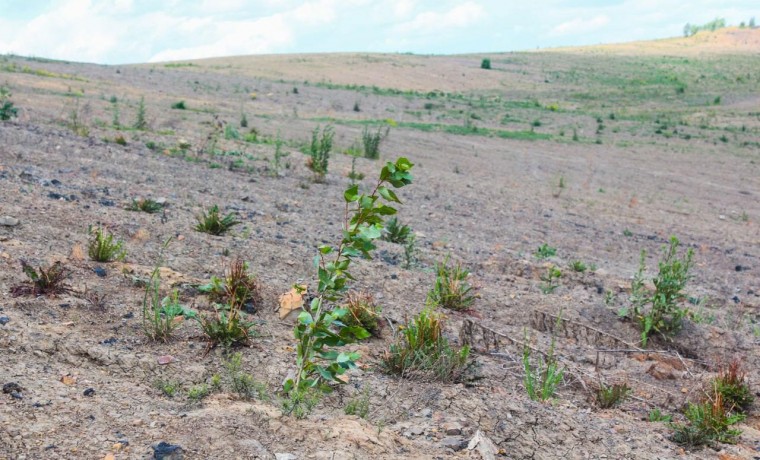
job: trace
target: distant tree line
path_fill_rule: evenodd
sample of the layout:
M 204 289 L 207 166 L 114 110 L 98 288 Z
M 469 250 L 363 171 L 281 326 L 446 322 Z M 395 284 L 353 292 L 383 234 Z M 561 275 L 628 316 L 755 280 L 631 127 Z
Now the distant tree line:
M 715 19 L 702 25 L 695 25 L 688 23 L 684 25 L 683 33 L 686 38 L 694 35 L 701 31 L 715 31 L 719 29 L 727 27 L 726 19 L 722 18 L 715 18 Z M 747 27 L 752 28 L 756 28 L 755 18 L 751 17 L 748 23 L 742 21 L 739 26 L 741 28 Z

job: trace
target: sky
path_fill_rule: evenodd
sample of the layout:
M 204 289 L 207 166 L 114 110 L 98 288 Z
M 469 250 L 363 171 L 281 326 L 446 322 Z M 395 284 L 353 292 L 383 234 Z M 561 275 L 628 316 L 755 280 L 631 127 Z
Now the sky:
M 718 17 L 725 18 L 729 24 L 738 24 L 756 15 L 760 21 L 760 1 L 753 0 L 463 0 L 141 0 L 0 0 L 0 52 L 39 57 L 106 64 L 153 62 L 233 55 L 356 51 L 367 52 L 409 52 L 421 54 L 446 54 L 527 50 L 560 46 L 599 44 L 680 36 L 686 23 L 701 24 Z

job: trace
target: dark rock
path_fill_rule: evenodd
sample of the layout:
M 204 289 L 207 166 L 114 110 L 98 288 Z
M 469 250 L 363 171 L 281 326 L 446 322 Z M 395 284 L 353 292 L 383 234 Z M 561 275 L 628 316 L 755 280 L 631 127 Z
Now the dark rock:
M 732 299 L 736 304 L 740 303 L 740 298 L 737 296 L 733 296 Z
M 50 181 L 51 184 L 55 186 L 59 186 L 63 184 L 59 181 L 60 180 L 54 179 Z
M 97 276 L 102 278 L 107 276 L 107 270 L 101 267 L 96 267 L 92 269 L 94 270 L 93 271 Z
M 54 192 L 50 192 L 47 197 L 56 200 L 61 200 L 68 201 L 68 199 L 62 195 L 58 193 Z
M 390 275 L 390 278 L 394 280 L 396 280 L 398 278 L 397 274 L 394 273 Z
M 128 319 L 132 319 L 134 317 L 134 313 L 133 312 L 129 312 L 122 316 L 124 317 L 121 318 Z
M 450 436 L 445 438 L 441 441 L 442 447 L 451 449 L 455 451 L 459 451 L 466 447 L 468 442 L 465 438 L 459 437 Z
M 737 272 L 746 271 L 747 271 L 751 268 L 744 266 L 740 265 L 736 265 L 735 267 L 735 271 Z
M 10 318 L 6 316 L 0 316 L 0 325 L 4 325 L 3 326 L 9 322 L 10 322 Z
M 87 397 L 91 397 L 95 395 L 95 391 L 94 388 L 86 388 L 88 389 L 84 390 L 83 395 Z
M 116 206 L 113 200 L 105 199 L 101 199 L 100 201 L 99 199 L 99 204 L 103 206 L 110 207 Z
M 3 393 L 8 394 L 14 392 L 20 392 L 22 391 L 22 387 L 18 384 L 14 382 L 10 382 L 3 385 Z
M 100 342 L 101 344 L 106 345 L 112 345 L 118 342 L 118 339 L 114 337 L 111 337 Z
M 21 392 L 17 392 L 15 391 L 10 393 L 11 397 L 12 397 L 15 399 L 19 399 L 19 400 L 23 399 L 23 395 Z
M 162 441 L 153 447 L 155 460 L 183 460 L 183 451 L 180 446 L 171 444 Z

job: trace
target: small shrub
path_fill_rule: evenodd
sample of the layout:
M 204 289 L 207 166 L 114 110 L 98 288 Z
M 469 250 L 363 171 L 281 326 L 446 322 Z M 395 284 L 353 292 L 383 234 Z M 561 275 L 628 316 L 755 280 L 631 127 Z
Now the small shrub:
M 585 263 L 581 261 L 577 260 L 571 262 L 570 267 L 573 271 L 580 273 L 582 273 L 586 271 L 587 267 Z
M 67 292 L 69 288 L 64 284 L 65 280 L 69 277 L 70 273 L 59 260 L 47 268 L 40 266 L 36 270 L 23 259 L 20 262 L 23 272 L 29 279 L 29 283 L 21 284 L 12 288 L 11 292 L 14 296 L 27 295 L 41 296 L 42 295 L 54 295 Z
M 115 136 L 113 140 L 114 142 L 115 143 L 122 146 L 126 146 L 127 144 L 127 142 L 125 138 L 122 134 L 118 134 L 120 135 Z
M 627 398 L 631 391 L 631 388 L 626 384 L 615 384 L 608 386 L 601 384 L 596 394 L 596 401 L 600 408 L 607 409 L 615 406 Z
M 186 110 L 186 104 L 184 100 L 182 100 L 171 104 L 171 108 L 173 109 L 182 110 Z
M 643 272 L 644 274 L 646 252 L 642 250 L 639 269 L 632 282 L 631 297 L 632 309 L 630 313 L 634 319 L 638 321 L 642 330 L 641 335 L 642 343 L 645 347 L 649 337 L 655 332 L 665 337 L 670 337 L 674 335 L 681 329 L 683 320 L 689 314 L 689 309 L 679 305 L 688 298 L 683 292 L 687 282 L 692 278 L 689 274 L 692 265 L 693 249 L 688 249 L 685 256 L 680 260 L 677 256 L 677 251 L 679 244 L 679 240 L 673 236 L 663 258 L 659 263 L 659 275 L 652 280 L 655 286 L 655 292 L 650 295 L 644 287 Z M 651 304 L 651 308 L 647 312 L 643 309 L 647 304 Z
M 553 265 L 548 267 L 545 274 L 541 275 L 541 279 L 543 282 L 539 287 L 543 294 L 549 294 L 554 292 L 559 285 L 558 281 L 561 277 L 561 273 L 560 269 Z
M 199 402 L 208 396 L 211 392 L 207 384 L 200 384 L 192 387 L 188 390 L 187 396 L 189 400 L 195 402 Z
M 155 201 L 155 200 L 149 198 L 137 200 L 133 199 L 131 204 L 124 209 L 131 211 L 151 213 L 150 214 L 161 212 L 164 208 L 164 204 Z
M 315 174 L 318 178 L 322 178 L 327 173 L 330 153 L 333 145 L 334 131 L 332 126 L 326 126 L 323 130 L 318 125 L 312 133 L 312 138 L 308 153 L 309 157 L 307 165 Z
M 119 240 L 115 240 L 114 235 L 109 232 L 105 227 L 101 227 L 93 228 L 92 226 L 87 230 L 91 237 L 88 247 L 88 253 L 91 260 L 98 262 L 110 262 L 116 260 L 123 260 L 126 256 L 126 252 L 123 248 L 123 241 Z
M 219 236 L 227 232 L 232 227 L 241 223 L 240 221 L 235 220 L 234 214 L 230 213 L 223 217 L 220 214 L 218 205 L 213 205 L 207 212 L 203 212 L 196 217 L 198 223 L 195 227 L 195 230 L 200 232 L 207 233 L 212 235 Z
M 146 110 L 145 106 L 144 97 L 141 97 L 138 107 L 135 122 L 132 127 L 137 130 L 145 130 L 149 127 L 146 118 Z
M 14 107 L 14 103 L 9 99 L 13 96 L 8 89 L 4 86 L 0 86 L 0 121 L 6 121 L 18 116 L 18 110 Z
M 384 129 L 381 127 L 374 132 L 370 131 L 370 127 L 365 126 L 362 133 L 362 141 L 364 157 L 370 159 L 378 159 L 380 156 L 380 143 L 388 136 L 390 128 L 388 126 Z
M 467 310 L 472 304 L 476 297 L 471 294 L 473 288 L 466 282 L 469 275 L 469 271 L 461 267 L 459 263 L 452 267 L 448 267 L 449 257 L 447 256 L 444 261 L 436 265 L 436 278 L 434 286 L 429 292 L 427 296 L 427 303 L 431 306 L 440 306 L 444 308 L 455 310 Z
M 316 389 L 311 387 L 295 388 L 288 392 L 286 397 L 281 402 L 283 412 L 287 414 L 291 414 L 298 419 L 302 419 L 308 416 L 313 410 L 322 398 L 322 393 Z
M 403 267 L 406 269 L 410 269 L 417 265 L 417 259 L 416 238 L 415 234 L 411 233 L 407 238 L 404 247 L 404 258 Z
M 405 244 L 412 233 L 411 227 L 404 225 L 399 225 L 397 218 L 394 217 L 387 220 L 383 232 L 382 239 L 389 242 L 399 244 Z
M 712 398 L 701 403 L 695 404 L 690 403 L 684 414 L 689 424 L 673 424 L 674 433 L 671 439 L 678 444 L 693 448 L 698 448 L 702 446 L 715 444 L 716 442 L 732 444 L 736 443 L 741 434 L 740 430 L 731 427 L 746 418 L 743 414 L 730 414 L 724 405 L 720 393 L 715 393 Z
M 490 58 L 483 58 L 481 62 L 481 69 L 489 70 L 493 67 L 491 67 L 491 62 Z
M 226 124 L 224 128 L 224 138 L 227 140 L 239 140 L 241 136 L 239 132 L 234 126 L 230 124 Z
M 353 106 L 353 111 L 358 113 L 359 112 L 361 111 L 358 101 L 356 101 Z
M 373 296 L 366 292 L 349 292 L 346 296 L 346 308 L 349 312 L 343 316 L 343 323 L 350 327 L 358 326 L 363 328 L 374 336 L 379 336 L 381 330 L 380 315 L 382 308 L 376 304 Z
M 163 252 L 170 242 L 169 238 L 162 246 L 158 259 L 150 278 L 146 285 L 142 305 L 142 322 L 143 330 L 148 338 L 155 341 L 168 341 L 177 325 L 173 316 L 165 313 L 166 302 L 162 299 L 161 294 L 160 268 L 163 258 Z
M 174 380 L 157 380 L 154 384 L 155 387 L 163 393 L 166 397 L 172 398 L 180 392 L 181 388 L 180 383 Z
M 242 113 L 241 116 L 240 123 L 240 127 L 243 128 L 247 128 L 248 126 L 248 121 L 247 117 L 245 113 Z
M 557 251 L 556 248 L 552 247 L 545 243 L 539 246 L 534 254 L 536 258 L 541 260 L 556 256 Z
M 719 374 L 715 379 L 713 383 L 715 392 L 720 395 L 724 405 L 728 411 L 739 413 L 747 413 L 753 402 L 754 398 L 747 379 L 746 373 L 742 367 L 741 363 L 738 359 L 734 359 L 726 366 L 720 370 Z
M 539 119 L 535 119 L 531 124 L 532 127 L 539 127 L 543 124 L 542 123 Z
M 443 334 L 445 317 L 428 306 L 418 315 L 401 328 L 399 334 L 386 352 L 382 359 L 381 366 L 385 372 L 404 378 L 420 380 L 432 380 L 444 382 L 455 382 L 461 380 L 470 364 L 469 355 L 470 351 L 469 347 L 452 348 Z

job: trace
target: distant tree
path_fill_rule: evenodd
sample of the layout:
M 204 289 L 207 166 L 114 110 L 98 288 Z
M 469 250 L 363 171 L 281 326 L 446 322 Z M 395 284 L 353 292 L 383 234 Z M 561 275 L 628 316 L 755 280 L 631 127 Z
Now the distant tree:
M 689 37 L 692 33 L 692 27 L 690 23 L 686 23 L 683 29 L 684 38 L 685 37 Z
M 752 17 L 749 21 L 749 26 L 750 28 L 754 28 L 756 27 L 755 22 L 755 17 Z
M 491 62 L 490 58 L 484 58 L 481 62 L 481 69 L 491 70 Z

